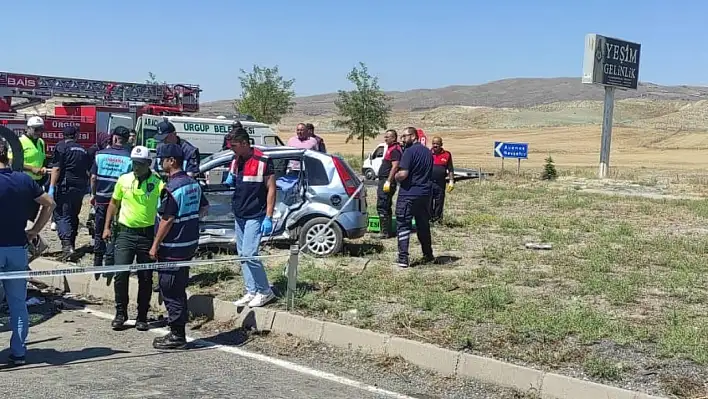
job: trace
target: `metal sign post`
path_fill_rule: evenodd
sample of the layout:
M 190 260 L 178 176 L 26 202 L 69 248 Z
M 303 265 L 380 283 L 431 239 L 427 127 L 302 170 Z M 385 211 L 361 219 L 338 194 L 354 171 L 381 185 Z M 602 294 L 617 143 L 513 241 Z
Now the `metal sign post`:
M 599 169 L 599 177 L 604 178 L 608 176 L 609 172 L 609 163 L 613 122 L 614 101 L 615 87 L 611 86 L 605 86 L 605 93 L 603 113 L 602 133 L 601 140 L 600 160 Z
M 616 88 L 636 90 L 638 86 L 639 66 L 641 44 L 589 33 L 585 39 L 585 48 L 582 83 L 603 85 L 605 89 L 599 171 L 599 178 L 606 178 L 609 173 L 609 164 L 615 93 Z

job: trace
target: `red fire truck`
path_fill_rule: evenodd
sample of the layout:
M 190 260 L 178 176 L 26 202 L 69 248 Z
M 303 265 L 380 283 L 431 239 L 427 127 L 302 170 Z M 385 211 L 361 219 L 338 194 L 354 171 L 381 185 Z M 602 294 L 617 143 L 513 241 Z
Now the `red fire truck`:
M 55 145 L 63 139 L 62 132 L 64 127 L 72 125 L 79 128 L 80 133 L 76 141 L 87 148 L 96 143 L 98 133 L 108 132 L 109 126 L 122 125 L 133 129 L 137 117 L 144 114 L 161 115 L 182 115 L 199 111 L 199 95 L 201 91 L 198 85 L 184 84 L 165 84 L 133 83 L 79 79 L 0 72 L 0 123 L 19 134 L 25 131 L 28 115 L 20 113 L 22 109 L 42 103 L 51 98 L 66 98 L 79 99 L 74 102 L 65 102 L 54 108 L 54 115 L 39 115 L 45 120 L 45 130 L 43 138 L 47 146 L 47 154 L 51 154 Z M 26 99 L 25 103 L 13 103 L 13 99 Z

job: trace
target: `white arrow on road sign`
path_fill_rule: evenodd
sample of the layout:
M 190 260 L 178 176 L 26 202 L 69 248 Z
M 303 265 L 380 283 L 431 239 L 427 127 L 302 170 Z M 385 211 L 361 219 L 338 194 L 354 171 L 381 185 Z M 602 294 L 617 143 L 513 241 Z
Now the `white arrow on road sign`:
M 502 142 L 499 142 L 499 143 L 495 148 L 494 150 L 496 154 L 500 157 L 504 157 L 502 153 L 501 154 L 501 149 L 504 145 L 506 143 Z

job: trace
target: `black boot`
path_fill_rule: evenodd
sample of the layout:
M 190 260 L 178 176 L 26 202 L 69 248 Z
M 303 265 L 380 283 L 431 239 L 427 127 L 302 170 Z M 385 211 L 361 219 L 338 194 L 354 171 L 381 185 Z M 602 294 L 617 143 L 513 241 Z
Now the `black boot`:
M 148 319 L 147 315 L 147 311 L 141 311 L 139 310 L 135 325 L 136 330 L 141 331 L 147 331 L 149 330 L 149 326 L 147 321 Z
M 141 331 L 148 331 L 149 329 L 149 325 L 147 321 L 145 320 L 136 320 L 135 326 L 136 330 Z
M 104 255 L 101 253 L 95 253 L 94 256 L 94 261 L 93 266 L 96 267 L 102 267 L 103 265 L 103 261 Z M 94 276 L 96 281 L 100 280 L 101 274 L 99 273 L 95 273 Z
M 67 262 L 72 258 L 73 254 L 73 249 L 69 240 L 62 240 L 61 242 L 62 250 L 62 254 L 61 261 L 63 262 Z
M 111 327 L 115 330 L 120 330 L 124 328 L 124 324 L 128 319 L 127 314 L 119 311 L 114 318 L 111 324 Z
M 388 239 L 392 237 L 391 227 L 391 223 L 392 223 L 391 219 L 386 217 L 381 216 L 379 217 L 380 225 L 380 238 L 383 239 Z
M 180 327 L 171 327 L 171 332 L 166 335 L 162 337 L 155 338 L 153 342 L 153 347 L 159 350 L 180 349 L 184 349 L 186 345 L 186 337 L 185 330 L 184 326 Z

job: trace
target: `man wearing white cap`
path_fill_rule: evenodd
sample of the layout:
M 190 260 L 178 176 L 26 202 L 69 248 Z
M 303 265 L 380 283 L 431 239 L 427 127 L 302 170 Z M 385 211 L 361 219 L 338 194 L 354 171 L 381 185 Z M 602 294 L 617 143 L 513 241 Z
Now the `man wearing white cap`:
M 103 239 L 107 242 L 115 232 L 114 251 L 114 263 L 120 265 L 132 264 L 136 259 L 138 264 L 153 263 L 150 253 L 155 235 L 155 224 L 158 212 L 160 194 L 166 185 L 157 174 L 150 169 L 151 162 L 148 149 L 143 146 L 136 146 L 131 151 L 132 173 L 122 174 L 117 181 L 108 208 L 103 229 Z M 138 284 L 136 330 L 145 331 L 149 329 L 147 317 L 152 293 L 152 270 L 138 270 Z M 128 319 L 129 272 L 119 272 L 114 279 L 116 315 L 111 325 L 116 330 L 123 329 L 125 323 Z M 116 225 L 112 229 L 112 221 L 118 212 Z

